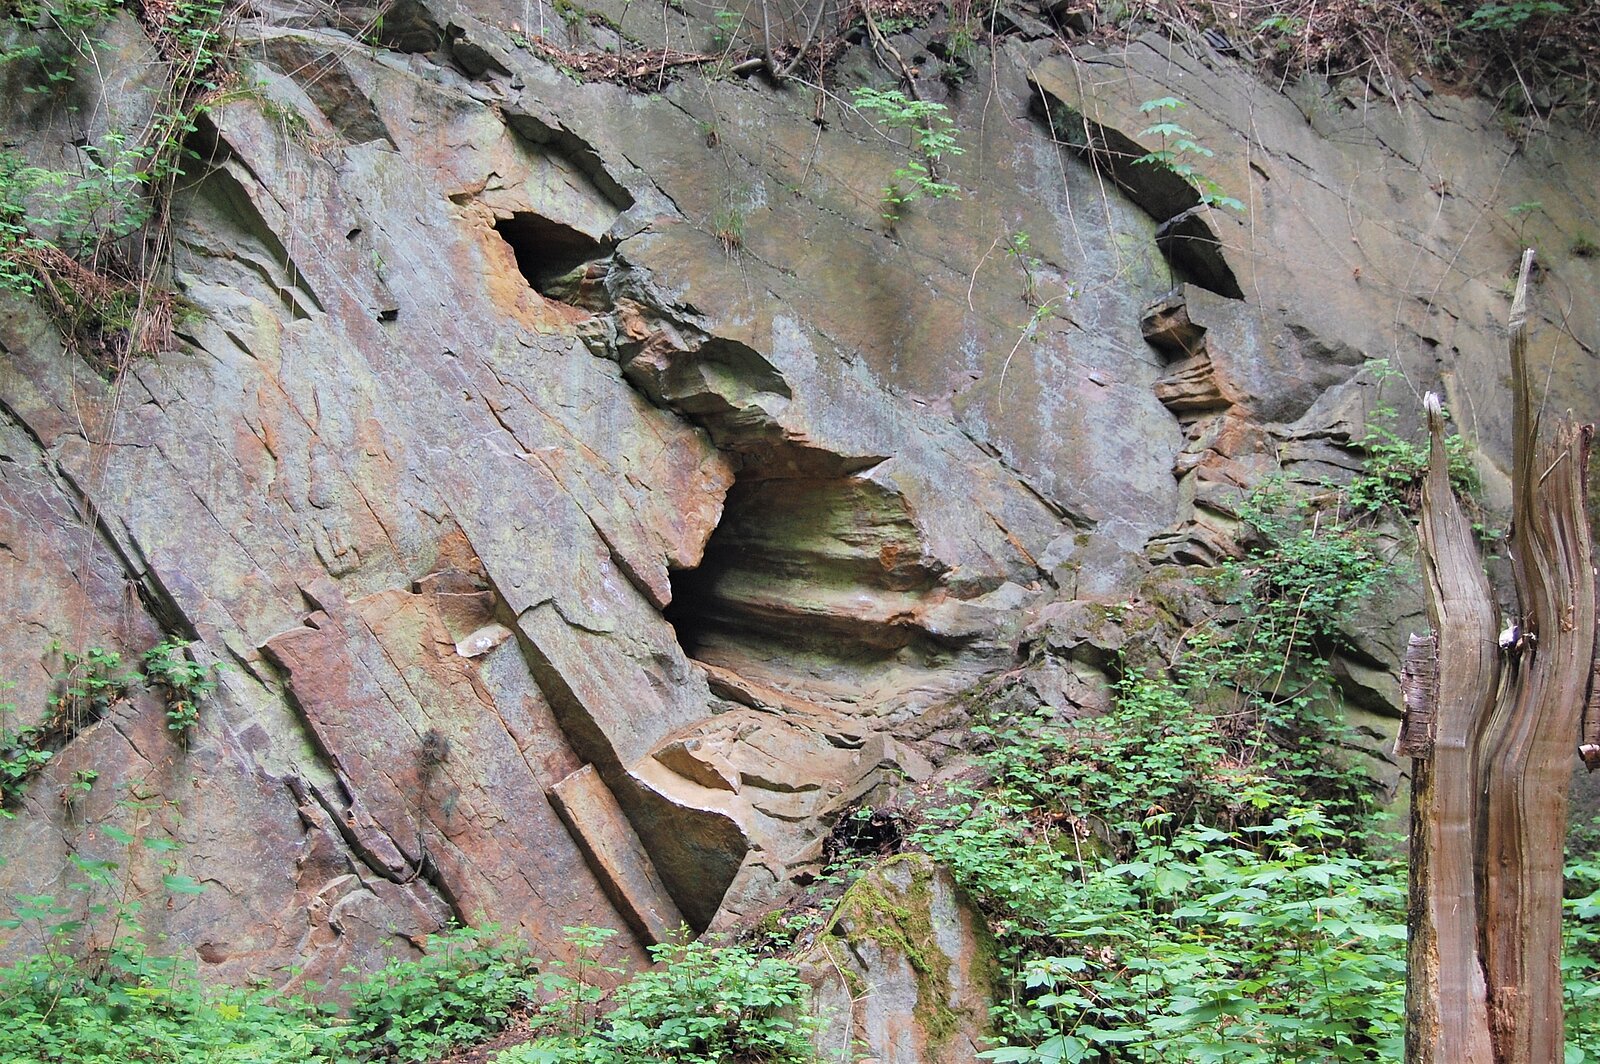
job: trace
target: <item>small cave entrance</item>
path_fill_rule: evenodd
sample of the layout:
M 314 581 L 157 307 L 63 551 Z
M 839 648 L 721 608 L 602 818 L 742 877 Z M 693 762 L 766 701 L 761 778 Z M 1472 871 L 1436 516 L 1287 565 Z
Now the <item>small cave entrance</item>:
M 703 561 L 699 568 L 669 571 L 673 599 L 664 611 L 665 618 L 673 628 L 680 646 L 688 658 L 700 660 L 706 643 L 714 627 L 715 587 L 717 580 L 717 568 L 710 567 Z
M 520 271 L 533 289 L 543 295 L 548 295 L 553 282 L 585 263 L 604 257 L 610 250 L 607 245 L 572 227 L 533 212 L 516 212 L 495 222 L 495 230 L 511 248 Z
M 919 605 L 940 574 L 923 552 L 920 535 L 899 493 L 867 477 L 834 468 L 811 475 L 773 477 L 741 472 L 727 497 L 721 522 L 708 541 L 699 567 L 671 573 L 673 598 L 665 613 L 688 657 L 785 690 L 794 682 L 808 689 L 852 688 L 891 660 L 919 664 L 937 653 L 918 620 Z

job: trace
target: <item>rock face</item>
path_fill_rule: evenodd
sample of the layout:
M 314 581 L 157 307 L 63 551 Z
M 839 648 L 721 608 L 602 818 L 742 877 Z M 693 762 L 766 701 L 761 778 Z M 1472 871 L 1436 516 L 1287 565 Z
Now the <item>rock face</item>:
M 651 94 L 568 78 L 523 36 L 562 23 L 553 8 L 427 0 L 390 10 L 368 44 L 364 8 L 261 3 L 238 28 L 242 85 L 207 114 L 194 143 L 210 160 L 175 196 L 175 283 L 190 306 L 173 349 L 106 381 L 23 299 L 0 296 L 0 587 L 13 612 L 0 637 L 11 722 L 42 717 L 68 650 L 117 649 L 130 661 L 167 634 L 193 640 L 197 659 L 229 665 L 187 743 L 172 740 L 157 695 L 137 685 L 66 743 L 0 831 L 4 892 L 64 894 L 68 855 L 118 858 L 134 891 L 156 895 L 169 854 L 114 845 L 97 825 L 178 841 L 181 869 L 209 887 L 146 915 L 217 979 L 333 980 L 455 919 L 516 926 L 548 957 L 566 951 L 561 927 L 584 922 L 622 929 L 614 949 L 636 960 L 680 919 L 696 929 L 734 925 L 819 862 L 828 828 L 846 810 L 932 772 L 947 706 L 983 676 L 1016 666 L 1019 642 L 1038 648 L 1040 696 L 1091 704 L 1105 696 L 1105 654 L 1076 635 L 1091 608 L 1146 601 L 1183 566 L 1234 552 L 1239 494 L 1278 471 L 1308 484 L 1349 476 L 1371 410 L 1443 386 L 1495 502 L 1507 456 L 1499 330 L 1517 244 L 1547 248 L 1534 356 L 1549 367 L 1551 403 L 1594 417 L 1600 325 L 1579 295 L 1600 283 L 1600 263 L 1572 252 L 1600 207 L 1593 139 L 1558 126 L 1513 143 L 1484 102 L 1442 94 L 1374 100 L 1371 85 L 1268 87 L 1233 61 L 1161 38 L 1067 56 L 1024 18 L 956 89 L 928 75 L 919 90 L 949 105 L 966 152 L 947 167 L 960 199 L 918 201 L 887 231 L 880 188 L 908 153 L 828 94 L 710 77 L 661 79 Z M 1375 734 L 1391 726 L 1399 648 L 1417 601 L 1402 590 L 1363 624 L 1340 674 Z M 1206 208 L 1186 184 L 1129 158 L 1143 152 L 1141 100 L 1185 97 L 1184 123 L 1215 152 L 1206 170 L 1245 210 Z M 74 111 L 46 102 L 5 116 L 5 140 L 43 160 L 81 136 Z M 706 32 L 690 18 L 607 1 L 596 6 L 636 42 L 676 47 Z M 884 81 L 860 49 L 841 60 L 841 79 Z M 83 85 L 138 117 L 138 87 Z M 617 41 L 599 19 L 572 29 L 572 48 Z M 949 28 L 938 24 L 895 38 L 912 56 Z M 100 773 L 88 795 L 62 800 L 82 770 Z M 1381 380 L 1362 364 L 1381 356 L 1399 375 Z
M 960 1064 L 974 1060 L 984 1046 L 995 970 L 992 944 L 982 917 L 965 904 L 949 875 L 922 855 L 907 855 L 885 862 L 851 887 L 800 964 L 823 1021 L 816 1041 L 823 1061 L 856 1061 L 864 1056 L 883 1064 Z

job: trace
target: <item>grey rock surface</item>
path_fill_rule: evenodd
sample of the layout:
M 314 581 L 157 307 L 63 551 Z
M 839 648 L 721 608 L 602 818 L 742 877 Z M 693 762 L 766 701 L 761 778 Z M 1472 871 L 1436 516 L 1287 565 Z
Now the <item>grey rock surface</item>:
M 150 915 L 151 928 L 197 950 L 208 979 L 326 980 L 399 952 L 452 918 L 521 928 L 545 957 L 564 954 L 564 924 L 610 925 L 618 957 L 638 960 L 674 909 L 695 928 L 735 926 L 820 861 L 822 840 L 844 810 L 931 775 L 950 750 L 930 739 L 961 692 L 1041 646 L 1034 691 L 1087 708 L 1103 702 L 1114 639 L 1082 619 L 1234 551 L 1239 494 L 1279 471 L 1308 486 L 1349 477 L 1371 412 L 1392 404 L 1403 432 L 1422 390 L 1443 388 L 1494 503 L 1503 498 L 1508 439 L 1502 333 L 1509 272 L 1524 241 L 1545 249 L 1532 353 L 1549 377 L 1549 408 L 1600 415 L 1600 261 L 1567 252 L 1600 216 L 1600 160 L 1591 135 L 1559 125 L 1514 144 L 1484 101 L 1431 90 L 1380 100 L 1369 84 L 1268 86 L 1243 67 L 1150 36 L 1113 51 L 1011 35 L 956 89 L 928 76 L 919 88 L 950 107 L 966 154 L 948 160 L 960 198 L 918 201 L 886 228 L 880 189 L 908 151 L 830 93 L 717 77 L 663 78 L 653 93 L 570 79 L 525 43 L 560 20 L 549 7 L 427 0 L 386 16 L 376 44 L 360 41 L 365 8 L 264 3 L 238 32 L 247 91 L 216 106 L 199 135 L 211 161 L 175 197 L 175 284 L 191 306 L 174 346 L 111 383 L 70 352 L 35 306 L 0 295 L 0 588 L 13 611 L 0 636 L 0 672 L 20 723 L 43 715 L 66 649 L 115 648 L 131 661 L 165 634 L 193 639 L 199 660 L 229 664 L 187 744 L 172 741 L 156 694 L 137 687 L 62 749 L 0 832 L 6 892 L 58 893 L 68 854 L 124 859 L 134 890 L 156 892 L 165 865 L 150 852 L 121 853 L 93 824 L 181 841 L 180 866 L 209 888 Z M 1196 209 L 1193 193 L 1109 157 L 1143 150 L 1141 100 L 1183 97 L 1186 123 L 1214 152 L 1207 174 L 1246 209 Z M 1401 588 L 1361 619 L 1341 678 L 1380 752 L 1415 588 Z M 6 114 L 4 135 L 44 154 L 78 135 L 70 113 L 37 107 Z M 705 31 L 688 16 L 650 19 L 616 4 L 624 33 L 677 48 Z M 139 113 L 140 87 L 105 84 L 114 113 Z M 562 792 L 595 793 L 593 818 L 560 815 Z M 85 799 L 59 798 L 80 768 L 101 773 Z M 839 76 L 888 80 L 849 53 Z M 1140 326 L 1156 303 L 1188 321 Z

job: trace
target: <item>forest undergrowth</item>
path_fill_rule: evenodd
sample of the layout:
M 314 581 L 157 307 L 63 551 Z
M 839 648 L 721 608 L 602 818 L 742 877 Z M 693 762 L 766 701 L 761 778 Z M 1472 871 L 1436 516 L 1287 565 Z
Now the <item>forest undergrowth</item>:
M 1109 714 L 1080 720 L 1045 709 L 992 715 L 976 728 L 991 739 L 981 778 L 952 790 L 950 803 L 928 811 L 913 841 L 949 868 L 990 920 L 1008 990 L 991 1017 L 1000 1043 L 984 1058 L 1004 1062 L 1137 1061 L 1141 1064 L 1402 1061 L 1405 987 L 1406 863 L 1396 825 L 1379 813 L 1344 720 L 1327 658 L 1345 642 L 1343 620 L 1394 570 L 1371 521 L 1406 507 L 1425 457 L 1390 433 L 1375 435 L 1383 460 L 1341 492 L 1308 498 L 1272 486 L 1246 497 L 1238 512 L 1247 532 L 1245 553 L 1205 578 L 1223 609 L 1187 634 L 1172 669 L 1123 669 Z M 1574 835 L 1567 872 L 1567 1064 L 1600 1060 L 1600 871 L 1593 830 Z M 1458 487 L 1470 487 L 1470 466 L 1459 464 Z
M 1422 455 L 1391 434 L 1373 434 L 1380 458 L 1353 486 L 1307 495 L 1273 482 L 1238 500 L 1244 550 L 1202 578 L 1215 611 L 1164 657 L 1125 655 L 1109 711 L 1099 716 L 1000 698 L 973 708 L 974 772 L 905 813 L 900 842 L 947 867 L 987 920 L 1001 975 L 986 1060 L 1006 1062 L 1313 1062 L 1402 1060 L 1406 868 L 1395 826 L 1377 813 L 1370 780 L 1354 757 L 1328 666 L 1352 609 L 1394 574 L 1393 541 L 1374 529 L 1374 518 L 1407 506 Z M 0 1060 L 48 1062 L 434 1061 L 507 1031 L 513 1043 L 473 1058 L 509 1064 L 637 1064 L 814 1064 L 808 992 L 787 946 L 816 933 L 825 915 L 796 905 L 748 942 L 685 939 L 653 949 L 655 968 L 632 975 L 600 962 L 609 930 L 573 927 L 566 957 L 539 961 L 516 936 L 462 927 L 429 937 L 421 958 L 398 959 L 336 987 L 303 986 L 298 992 L 204 986 L 187 956 L 144 931 L 145 900 L 130 869 L 155 865 L 166 902 L 204 889 L 183 873 L 176 841 L 134 826 L 151 820 L 135 801 L 118 808 L 127 825 L 95 825 L 124 852 L 110 860 L 74 856 L 65 895 L 17 897 L 1 925 L 37 944 L 35 953 L 0 971 Z M 1568 1064 L 1600 1060 L 1600 836 L 1577 831 L 1568 867 L 1567 938 Z M 874 861 L 844 850 L 823 880 L 834 896 Z

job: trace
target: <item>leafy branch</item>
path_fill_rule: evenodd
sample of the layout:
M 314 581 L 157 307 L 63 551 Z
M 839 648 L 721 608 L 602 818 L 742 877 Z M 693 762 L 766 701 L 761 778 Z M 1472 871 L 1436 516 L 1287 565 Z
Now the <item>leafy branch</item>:
M 912 134 L 911 154 L 894 172 L 882 192 L 883 218 L 892 225 L 900 220 L 905 206 L 923 197 L 935 199 L 959 196 L 960 189 L 956 185 L 940 180 L 938 166 L 945 157 L 965 154 L 957 143 L 952 122 L 943 104 L 909 98 L 900 90 L 881 90 L 862 87 L 851 90 L 858 109 L 872 115 L 877 123 L 889 130 L 909 130 Z
M 1193 160 L 1214 157 L 1214 151 L 1196 140 L 1196 135 L 1171 118 L 1165 118 L 1140 131 L 1140 137 L 1159 137 L 1160 147 L 1133 160 L 1136 165 L 1153 166 L 1173 173 L 1194 188 L 1203 203 L 1209 206 L 1229 208 L 1242 211 L 1245 205 L 1236 198 L 1225 194 L 1217 182 L 1201 172 Z M 1171 96 L 1144 101 L 1140 106 L 1140 112 L 1149 115 L 1156 112 L 1175 111 L 1187 106 L 1185 102 Z

